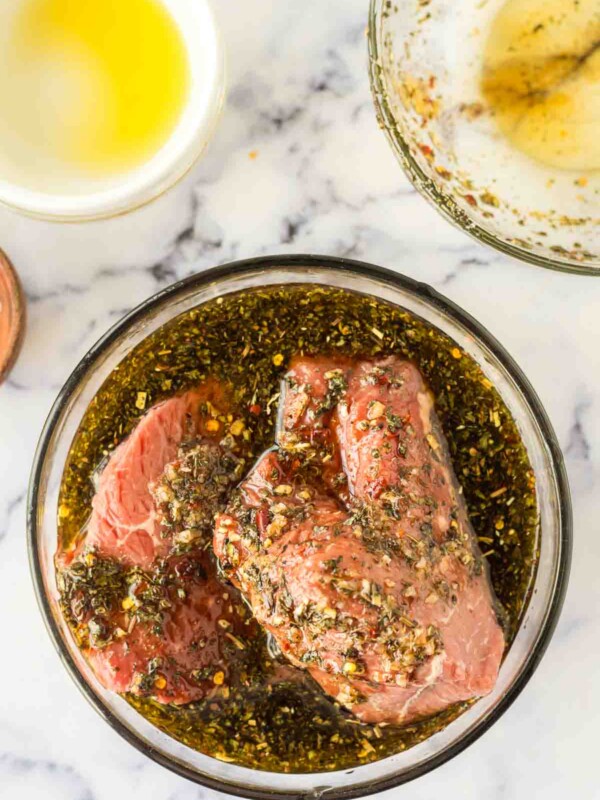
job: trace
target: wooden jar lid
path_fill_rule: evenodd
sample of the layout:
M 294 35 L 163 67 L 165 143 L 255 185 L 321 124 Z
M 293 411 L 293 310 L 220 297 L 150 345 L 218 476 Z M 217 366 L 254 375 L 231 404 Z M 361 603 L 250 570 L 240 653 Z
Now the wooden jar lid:
M 25 327 L 25 301 L 17 275 L 6 255 L 0 249 L 0 383 L 6 378 L 18 355 L 23 339 Z

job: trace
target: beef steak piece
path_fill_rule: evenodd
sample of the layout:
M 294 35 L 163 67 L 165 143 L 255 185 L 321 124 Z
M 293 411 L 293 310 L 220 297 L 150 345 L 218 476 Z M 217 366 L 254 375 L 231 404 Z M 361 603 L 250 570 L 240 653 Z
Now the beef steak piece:
M 163 703 L 185 703 L 202 698 L 229 679 L 225 650 L 252 632 L 254 623 L 235 591 L 219 583 L 213 556 L 208 551 L 215 512 L 224 506 L 228 491 L 241 477 L 244 461 L 220 442 L 227 426 L 221 422 L 228 410 L 226 391 L 211 379 L 198 388 L 158 404 L 148 411 L 128 438 L 113 453 L 100 476 L 87 531 L 75 550 L 58 557 L 61 603 L 82 650 L 102 685 L 111 690 L 149 696 Z
M 85 546 L 96 550 L 99 554 L 112 557 L 125 564 L 149 568 L 157 558 L 163 557 L 170 551 L 171 543 L 162 526 L 162 520 L 148 487 L 161 479 L 166 464 L 176 458 L 179 446 L 183 441 L 200 437 L 207 442 L 217 443 L 223 434 L 221 425 L 215 432 L 211 430 L 214 412 L 223 413 L 228 409 L 226 393 L 221 384 L 211 379 L 195 389 L 157 404 L 141 419 L 129 437 L 116 448 L 99 477 L 97 489 L 92 504 L 92 513 L 87 530 Z
M 67 616 L 77 624 L 81 649 L 102 685 L 109 690 L 151 697 L 159 702 L 179 704 L 201 699 L 231 677 L 224 651 L 230 636 L 238 641 L 252 632 L 250 615 L 237 600 L 235 590 L 225 588 L 217 579 L 207 553 L 173 557 L 162 567 L 160 575 L 124 568 L 112 560 L 100 559 L 93 563 L 88 552 L 86 560 L 78 560 L 60 576 L 63 583 L 63 603 L 68 602 Z M 120 590 L 111 592 L 101 610 L 94 606 L 95 593 L 88 588 L 102 581 L 102 574 L 112 567 L 121 571 L 111 577 Z
M 258 620 L 272 635 L 291 663 L 306 668 L 324 690 L 353 712 L 360 720 L 373 723 L 405 723 L 436 713 L 455 702 L 482 696 L 493 689 L 504 650 L 504 637 L 496 615 L 498 608 L 455 475 L 430 393 L 413 363 L 392 357 L 378 360 L 295 359 L 285 380 L 277 448 L 263 456 L 216 522 L 214 546 L 224 572 L 243 593 Z

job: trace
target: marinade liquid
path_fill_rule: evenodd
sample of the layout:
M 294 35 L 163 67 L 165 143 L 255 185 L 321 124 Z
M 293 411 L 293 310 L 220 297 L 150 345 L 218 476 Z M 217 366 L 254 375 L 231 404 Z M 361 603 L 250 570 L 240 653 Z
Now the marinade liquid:
M 174 319 L 136 347 L 111 374 L 90 405 L 74 441 L 64 473 L 59 508 L 60 549 L 67 547 L 80 536 L 90 512 L 94 473 L 150 406 L 213 376 L 231 383 L 239 419 L 244 423 L 250 455 L 256 457 L 273 443 L 280 382 L 292 355 L 319 353 L 370 356 L 397 354 L 415 361 L 435 394 L 437 411 L 448 442 L 455 471 L 463 487 L 472 524 L 490 568 L 493 587 L 506 612 L 505 635 L 510 646 L 527 604 L 538 557 L 539 520 L 533 471 L 516 425 L 498 393 L 474 361 L 441 331 L 402 309 L 364 295 L 308 285 L 248 291 L 215 299 Z M 148 720 L 186 745 L 222 760 L 257 769 L 284 772 L 313 772 L 353 767 L 405 750 L 439 731 L 469 705 L 457 705 L 432 718 L 403 727 L 360 724 L 299 670 L 294 681 L 265 635 L 259 630 L 243 648 L 233 646 L 228 656 L 247 678 L 243 687 L 218 684 L 208 698 L 185 706 L 161 705 L 151 699 L 129 696 L 125 698 Z

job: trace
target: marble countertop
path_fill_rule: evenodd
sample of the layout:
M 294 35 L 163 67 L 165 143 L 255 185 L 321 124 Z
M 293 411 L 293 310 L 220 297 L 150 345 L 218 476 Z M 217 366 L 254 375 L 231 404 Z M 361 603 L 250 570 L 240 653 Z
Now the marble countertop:
M 566 457 L 574 499 L 575 549 L 569 592 L 558 630 L 535 676 L 505 716 L 467 751 L 433 773 L 387 795 L 417 800 L 443 795 L 460 800 L 580 797 L 598 798 L 596 747 L 600 694 L 596 663 L 600 647 L 600 526 L 597 515 L 600 478 L 600 347 L 600 282 L 520 265 L 480 246 L 453 229 L 414 191 L 403 175 L 375 121 L 366 72 L 366 0 L 314 0 L 274 4 L 268 0 L 220 1 L 218 11 L 231 62 L 229 97 L 218 133 L 200 165 L 182 184 L 148 208 L 117 220 L 83 225 L 51 225 L 0 212 L 0 243 L 20 271 L 29 304 L 29 326 L 23 352 L 8 382 L 0 388 L 0 604 L 5 632 L 0 660 L 0 796 L 12 800 L 106 800 L 134 796 L 148 800 L 193 800 L 215 794 L 161 769 L 128 745 L 101 720 L 76 690 L 53 649 L 36 606 L 26 557 L 24 507 L 28 474 L 41 426 L 60 386 L 90 345 L 127 310 L 174 280 L 224 261 L 268 253 L 310 252 L 351 256 L 383 265 L 430 283 L 474 315 L 499 338 L 530 378 L 549 413 Z

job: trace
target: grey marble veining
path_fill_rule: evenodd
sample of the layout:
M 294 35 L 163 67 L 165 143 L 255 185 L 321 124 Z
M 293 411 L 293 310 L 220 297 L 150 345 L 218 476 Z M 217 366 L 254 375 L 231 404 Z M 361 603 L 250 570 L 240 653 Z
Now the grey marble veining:
M 195 800 L 215 794 L 182 780 L 148 761 L 124 742 L 90 709 L 66 675 L 47 637 L 33 597 L 25 553 L 24 500 L 30 465 L 43 421 L 60 386 L 89 346 L 131 307 L 174 280 L 221 262 L 267 253 L 319 252 L 365 259 L 427 281 L 471 312 L 501 340 L 532 381 L 551 417 L 567 459 L 575 508 L 575 550 L 570 592 L 556 636 L 531 684 L 497 725 L 466 752 L 434 773 L 388 795 L 423 800 L 442 795 L 463 800 L 600 798 L 596 765 L 597 724 L 600 717 L 600 682 L 596 679 L 600 637 L 600 413 L 600 282 L 523 266 L 477 245 L 440 218 L 407 183 L 374 119 L 366 71 L 366 0 L 312 0 L 276 4 L 263 0 L 222 0 L 216 4 L 229 54 L 229 97 L 219 129 L 202 162 L 184 182 L 151 206 L 120 219 L 84 225 L 51 225 L 0 212 L 0 242 L 20 270 L 29 303 L 29 329 L 23 353 L 8 382 L 0 390 L 0 600 L 4 630 L 0 669 L 0 797 L 12 800 L 111 800 L 133 796 L 159 800 Z

